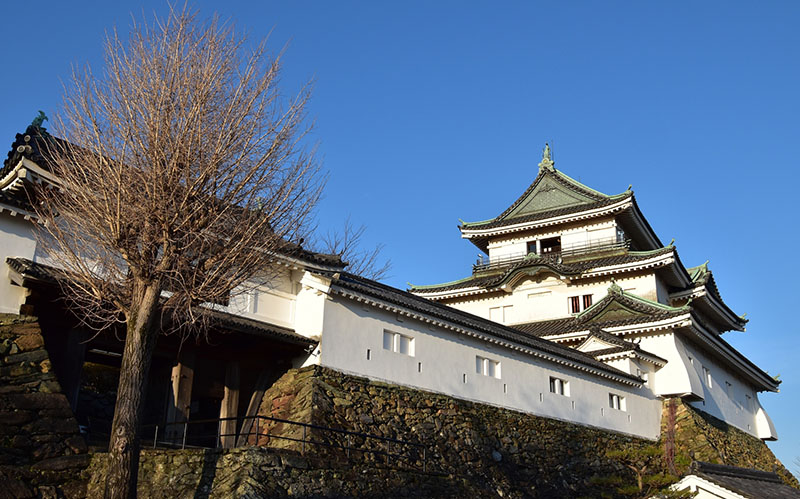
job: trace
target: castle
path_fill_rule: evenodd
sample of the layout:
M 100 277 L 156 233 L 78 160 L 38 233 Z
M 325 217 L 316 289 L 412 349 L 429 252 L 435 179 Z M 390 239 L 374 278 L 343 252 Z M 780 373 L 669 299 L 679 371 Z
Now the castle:
M 148 422 L 252 416 L 265 389 L 289 368 L 317 364 L 336 371 L 653 440 L 659 437 L 663 397 L 676 397 L 762 440 L 776 440 L 776 430 L 757 399 L 760 391 L 777 391 L 779 383 L 721 338 L 726 330 L 743 330 L 746 321 L 724 304 L 707 264 L 686 269 L 673 244 L 663 245 L 640 211 L 631 190 L 610 197 L 581 184 L 556 169 L 546 147 L 535 181 L 509 208 L 492 220 L 461 224 L 461 233 L 489 257 L 474 264 L 471 274 L 460 281 L 401 290 L 349 273 L 340 258 L 299 249 L 280 255 L 280 272 L 245 294 L 234 296 L 227 305 L 207 307 L 214 321 L 207 340 L 185 345 L 169 335 L 159 339 L 151 371 L 144 420 Z M 84 425 L 97 416 L 82 397 L 81 374 L 89 365 L 118 369 L 123 345 L 113 331 L 95 335 L 83 328 L 59 298 L 57 270 L 50 266 L 36 240 L 36 216 L 24 192 L 34 182 L 57 183 L 40 148 L 49 135 L 33 125 L 15 139 L 0 174 L 0 312 L 33 314 L 39 317 L 55 371 L 75 413 Z M 227 431 L 244 431 L 234 423 Z M 237 445 L 234 437 L 225 446 Z

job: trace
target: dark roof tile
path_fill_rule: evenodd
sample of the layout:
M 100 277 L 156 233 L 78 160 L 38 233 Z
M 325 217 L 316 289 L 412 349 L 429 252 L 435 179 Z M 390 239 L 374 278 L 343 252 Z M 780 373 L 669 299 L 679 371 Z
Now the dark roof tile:
M 800 491 L 784 483 L 778 474 L 753 469 L 700 462 L 694 462 L 691 469 L 691 473 L 745 497 L 756 499 L 775 499 L 800 498 Z
M 446 320 L 491 336 L 523 345 L 553 356 L 572 361 L 612 375 L 640 383 L 640 379 L 596 360 L 590 355 L 551 342 L 498 323 L 422 298 L 410 293 L 368 279 L 344 272 L 340 273 L 322 272 L 319 273 L 331 278 L 334 286 L 359 293 L 437 318 Z
M 570 276 L 580 275 L 595 268 L 639 262 L 657 256 L 675 251 L 673 246 L 667 246 L 653 251 L 627 251 L 623 254 L 610 256 L 603 256 L 599 258 L 587 258 L 583 260 L 565 263 L 551 257 L 541 258 L 537 257 L 527 258 L 511 264 L 507 267 L 501 268 L 489 275 L 476 274 L 471 277 L 450 283 L 436 285 L 412 287 L 410 291 L 422 293 L 440 292 L 475 287 L 487 289 L 498 286 L 508 279 L 511 275 L 517 272 L 539 266 L 548 268 L 559 275 Z

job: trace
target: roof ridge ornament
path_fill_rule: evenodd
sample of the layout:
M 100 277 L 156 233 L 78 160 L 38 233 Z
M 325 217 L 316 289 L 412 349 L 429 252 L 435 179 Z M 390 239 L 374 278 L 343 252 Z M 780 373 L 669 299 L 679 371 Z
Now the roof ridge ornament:
M 49 120 L 44 111 L 40 110 L 39 110 L 37 115 L 32 121 L 30 126 L 31 126 L 38 129 L 42 129 L 43 127 L 42 126 L 44 122 Z
M 611 284 L 608 289 L 609 294 L 618 294 L 620 295 L 624 293 L 622 289 L 616 282 L 613 278 Z
M 544 168 L 550 171 L 554 171 L 554 163 L 551 157 L 552 152 L 548 142 L 546 142 L 543 150 L 541 163 L 539 163 L 540 173 Z

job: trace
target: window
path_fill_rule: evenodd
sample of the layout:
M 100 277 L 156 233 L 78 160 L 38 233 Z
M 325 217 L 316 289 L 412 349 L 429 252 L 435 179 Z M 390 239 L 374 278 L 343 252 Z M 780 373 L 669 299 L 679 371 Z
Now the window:
M 540 243 L 541 251 L 542 255 L 551 254 L 555 254 L 560 253 L 561 249 L 561 237 L 553 237 L 555 238 L 542 239 Z
M 746 399 L 746 407 L 748 411 L 753 412 L 753 400 L 751 396 L 749 395 L 745 395 Z
M 487 376 L 493 377 L 499 379 L 501 378 L 500 366 L 500 362 L 479 356 L 476 356 L 476 370 L 477 374 L 481 374 Z
M 580 312 L 588 308 L 592 305 L 592 294 L 587 294 L 582 296 L 576 296 L 568 297 L 569 312 L 575 314 Z
M 613 409 L 624 411 L 626 410 L 625 398 L 613 393 L 609 393 L 609 406 Z
M 532 253 L 537 254 L 537 246 L 536 241 L 529 241 L 527 244 L 527 253 Z
M 554 377 L 550 377 L 550 392 L 556 394 L 565 396 L 569 396 L 569 382 L 565 380 L 558 378 Z
M 414 339 L 408 336 L 388 331 L 384 331 L 383 336 L 383 349 L 414 357 Z
M 499 307 L 494 307 L 490 308 L 490 320 L 495 322 L 502 323 L 510 322 L 511 316 L 512 305 L 505 306 Z
M 726 393 L 727 394 L 729 398 L 733 399 L 733 392 L 732 385 L 730 382 L 726 381 L 725 383 Z
M 703 367 L 704 379 L 708 388 L 712 388 L 713 387 L 711 374 L 709 369 L 705 367 Z

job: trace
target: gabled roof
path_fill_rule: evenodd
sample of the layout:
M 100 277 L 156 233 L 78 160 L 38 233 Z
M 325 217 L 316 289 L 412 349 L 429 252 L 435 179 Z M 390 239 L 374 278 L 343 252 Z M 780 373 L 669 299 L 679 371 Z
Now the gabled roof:
M 748 321 L 743 315 L 739 316 L 723 301 L 712 272 L 708 266 L 708 260 L 700 266 L 688 268 L 687 271 L 691 279 L 691 286 L 684 290 L 676 292 L 671 295 L 676 298 L 685 297 L 692 297 L 696 299 L 698 305 L 702 304 L 705 312 L 720 324 L 721 330 L 726 330 L 730 328 L 743 331 Z
M 601 329 L 606 330 L 611 328 L 650 323 L 686 315 L 690 313 L 690 306 L 674 307 L 649 300 L 640 297 L 623 291 L 618 285 L 613 282 L 606 296 L 579 314 L 568 318 L 556 319 L 519 324 L 512 326 L 522 331 L 539 337 L 552 336 L 579 331 L 585 331 Z
M 800 498 L 800 491 L 784 483 L 778 474 L 753 469 L 694 461 L 687 476 L 679 483 L 684 483 L 690 476 L 695 476 L 714 484 L 738 495 L 738 496 L 732 494 L 725 497 L 741 497 L 759 499 Z
M 656 250 L 646 251 L 625 251 L 621 254 L 596 258 L 588 258 L 578 261 L 564 262 L 548 257 L 543 257 L 533 254 L 507 267 L 499 268 L 494 271 L 478 273 L 463 279 L 446 283 L 431 285 L 410 285 L 409 291 L 424 296 L 434 293 L 478 288 L 488 290 L 500 287 L 513 280 L 518 274 L 533 275 L 540 272 L 549 271 L 555 274 L 566 277 L 579 277 L 583 274 L 592 272 L 596 269 L 606 269 L 610 267 L 644 262 L 652 258 L 672 254 L 677 255 L 673 246 L 667 246 Z
M 538 222 L 552 221 L 556 223 L 567 221 L 560 218 L 581 214 L 582 219 L 629 212 L 635 220 L 627 220 L 626 225 L 631 225 L 631 232 L 647 241 L 640 249 L 652 249 L 662 245 L 657 237 L 639 211 L 630 188 L 622 193 L 615 195 L 607 195 L 590 188 L 555 169 L 546 149 L 537 177 L 516 201 L 498 216 L 492 219 L 478 222 L 462 222 L 459 228 L 463 237 L 469 239 L 485 252 L 488 239 L 494 233 L 504 233 L 510 230 L 526 230 Z
M 610 360 L 615 358 L 632 356 L 642 358 L 661 366 L 666 365 L 667 360 L 649 352 L 642 350 L 639 344 L 618 337 L 608 333 L 596 327 L 591 329 L 590 333 L 583 342 L 576 349 L 591 355 L 597 359 L 603 361 Z M 592 345 L 604 347 L 600 348 L 586 349 Z
M 649 317 L 666 313 L 675 314 L 687 313 L 691 312 L 690 306 L 674 307 L 646 299 L 633 294 L 625 292 L 613 281 L 605 297 L 580 313 L 574 318 L 580 323 L 598 323 L 622 320 L 638 317 Z
M 553 162 L 544 158 L 540 166 L 539 173 L 534 181 L 512 205 L 494 219 L 478 222 L 464 222 L 461 228 L 489 228 L 502 226 L 511 223 L 534 220 L 562 214 L 571 213 L 609 204 L 613 202 L 630 196 L 633 191 L 627 191 L 614 196 L 609 196 L 586 186 L 554 168 Z
M 8 173 L 24 158 L 30 159 L 41 166 L 47 168 L 48 163 L 45 159 L 44 153 L 47 146 L 45 145 L 47 141 L 61 141 L 49 134 L 46 128 L 32 124 L 30 124 L 23 133 L 17 133 L 1 169 L 0 170 L 0 179 Z

